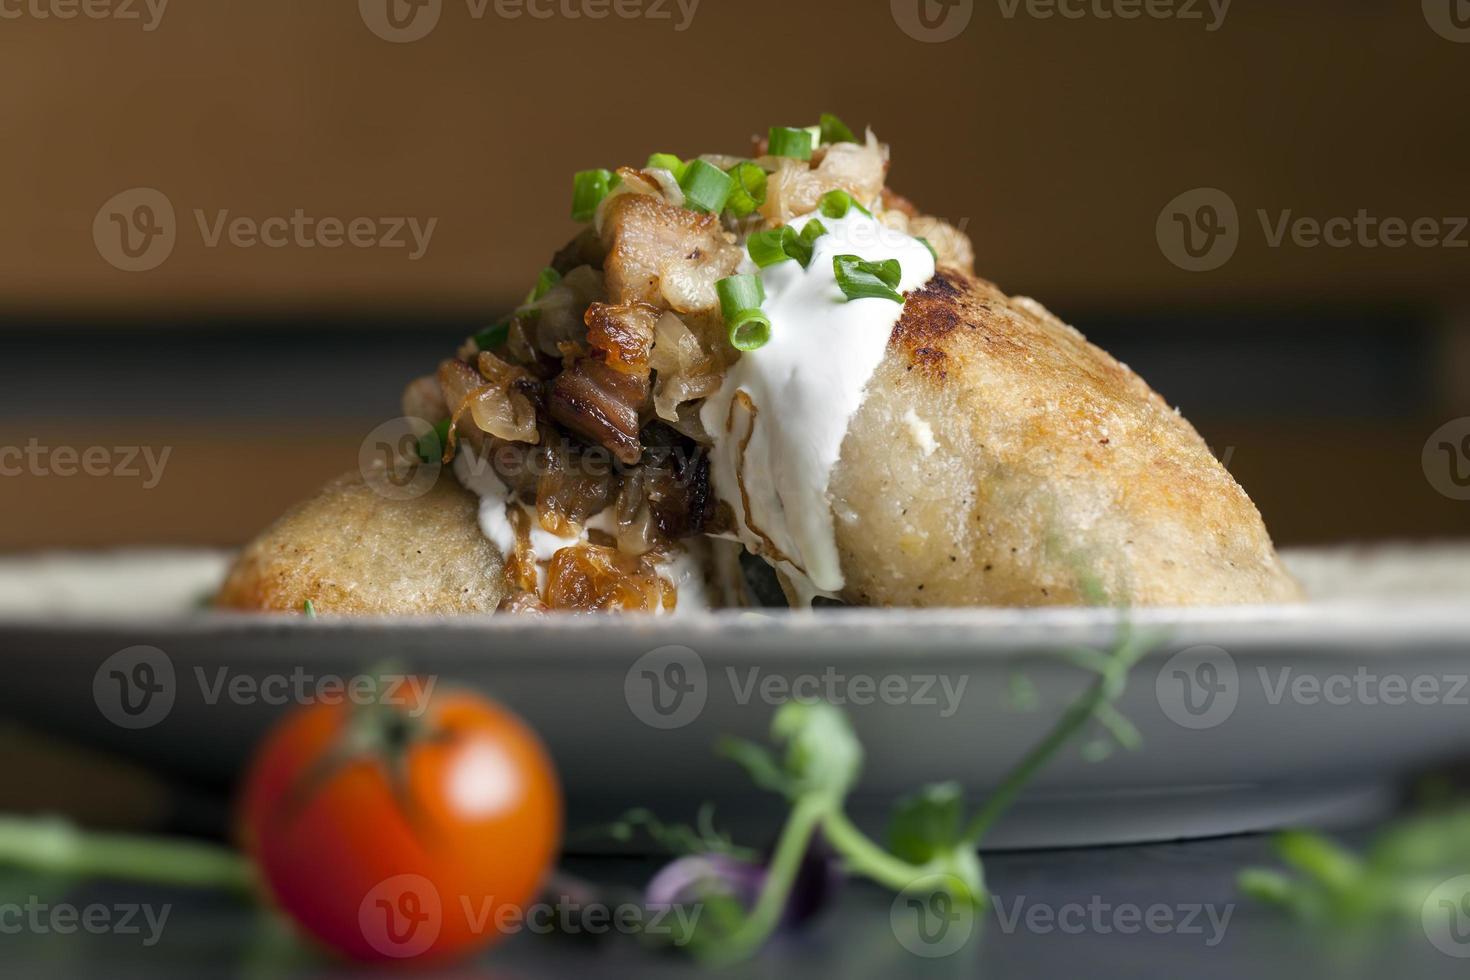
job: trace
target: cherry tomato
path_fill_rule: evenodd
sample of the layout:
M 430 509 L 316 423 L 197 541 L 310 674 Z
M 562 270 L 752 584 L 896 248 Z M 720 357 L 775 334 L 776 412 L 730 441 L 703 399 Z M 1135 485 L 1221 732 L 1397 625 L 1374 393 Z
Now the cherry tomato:
M 460 957 L 496 940 L 534 894 L 556 856 L 561 831 L 561 794 L 549 756 L 530 728 L 509 711 L 470 693 L 444 690 L 424 697 L 422 684 L 399 684 L 390 699 L 385 685 L 366 703 L 312 705 L 289 714 L 260 747 L 247 776 L 239 813 L 243 842 L 274 899 L 308 932 L 331 947 L 357 959 L 414 961 Z

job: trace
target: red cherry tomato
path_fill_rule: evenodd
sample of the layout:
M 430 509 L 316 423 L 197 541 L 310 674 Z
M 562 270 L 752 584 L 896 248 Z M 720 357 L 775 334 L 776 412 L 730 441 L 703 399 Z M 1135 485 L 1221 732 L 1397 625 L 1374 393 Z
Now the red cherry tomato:
M 331 947 L 357 959 L 416 961 L 459 957 L 494 941 L 535 893 L 555 858 L 561 831 L 561 796 L 550 758 L 532 731 L 514 714 L 471 693 L 440 691 L 425 700 L 419 687 L 400 685 L 395 698 L 382 696 L 370 704 L 314 705 L 289 714 L 259 749 L 246 780 L 240 813 L 243 842 L 275 900 L 307 931 Z

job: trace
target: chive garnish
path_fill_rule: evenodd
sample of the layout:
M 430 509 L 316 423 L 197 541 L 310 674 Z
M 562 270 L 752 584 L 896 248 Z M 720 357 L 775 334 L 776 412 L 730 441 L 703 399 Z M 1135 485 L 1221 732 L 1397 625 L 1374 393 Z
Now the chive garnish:
M 894 258 L 878 262 L 867 261 L 856 255 L 846 254 L 834 256 L 833 263 L 834 274 L 838 285 L 848 300 L 867 297 L 885 298 L 903 304 L 903 296 L 896 290 L 902 275 L 900 263 Z

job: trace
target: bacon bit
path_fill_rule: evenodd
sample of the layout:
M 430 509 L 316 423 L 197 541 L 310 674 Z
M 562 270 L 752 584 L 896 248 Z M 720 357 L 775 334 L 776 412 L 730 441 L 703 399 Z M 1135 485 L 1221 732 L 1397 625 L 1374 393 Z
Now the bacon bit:
M 639 442 L 640 416 L 650 397 L 650 382 L 647 375 L 640 377 L 618 373 L 600 361 L 588 357 L 577 360 L 553 381 L 548 401 L 549 414 L 554 420 L 573 432 L 605 447 L 626 465 L 637 464 L 643 448 Z
M 639 302 L 617 305 L 595 302 L 588 307 L 583 319 L 588 329 L 587 339 L 594 352 L 608 367 L 623 374 L 648 377 L 650 353 L 654 341 L 655 327 L 663 312 L 651 304 Z

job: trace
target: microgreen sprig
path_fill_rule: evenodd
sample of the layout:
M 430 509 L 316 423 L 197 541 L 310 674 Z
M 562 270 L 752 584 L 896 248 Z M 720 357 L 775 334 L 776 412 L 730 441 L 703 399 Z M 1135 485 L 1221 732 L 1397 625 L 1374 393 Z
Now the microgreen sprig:
M 742 739 L 723 739 L 718 751 L 742 766 L 757 785 L 785 796 L 792 805 L 770 861 L 762 890 L 745 918 L 726 922 L 722 936 L 707 937 L 692 946 L 703 958 L 719 963 L 735 962 L 754 954 L 777 927 L 803 857 L 815 834 L 820 833 L 848 871 L 900 892 L 919 886 L 943 889 L 954 899 L 982 907 L 988 900 L 978 848 L 984 837 L 1041 769 L 1090 723 L 1098 722 L 1127 746 L 1135 734 L 1112 706 L 1124 690 L 1128 671 L 1151 645 L 1152 639 L 1126 630 L 1115 649 L 1088 660 L 1098 677 L 1068 708 L 1056 726 L 1017 763 L 970 821 L 965 822 L 963 790 L 953 782 L 928 785 L 896 804 L 884 847 L 863 833 L 845 813 L 845 800 L 861 773 L 864 750 L 840 709 L 823 702 L 789 702 L 778 709 L 771 725 L 771 742 L 785 749 L 779 757 L 772 748 Z

